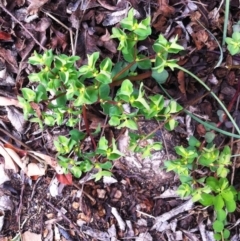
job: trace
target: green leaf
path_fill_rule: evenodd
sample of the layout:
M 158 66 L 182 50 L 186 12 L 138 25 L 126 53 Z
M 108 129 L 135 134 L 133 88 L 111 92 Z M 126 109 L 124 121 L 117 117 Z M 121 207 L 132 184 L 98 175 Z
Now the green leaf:
M 102 84 L 108 84 L 112 82 L 112 80 L 110 72 L 109 72 L 102 70 L 101 70 L 99 74 L 96 75 L 98 76 L 94 77 Z
M 99 58 L 100 53 L 98 52 L 94 52 L 93 54 L 89 55 L 87 55 L 88 61 L 88 65 L 89 67 L 94 69 L 95 67 L 96 62 Z
M 230 237 L 230 231 L 226 229 L 224 229 L 223 234 L 224 239 L 226 239 Z
M 147 56 L 142 55 L 138 55 L 136 61 L 137 61 L 137 65 L 139 69 L 143 69 L 143 70 L 147 69 L 147 70 L 151 69 L 152 65 L 151 61 L 149 61 L 151 60 L 145 57 Z M 142 60 L 143 59 L 145 60 Z
M 33 65 L 44 65 L 43 58 L 41 54 L 39 54 L 35 51 L 34 50 L 34 55 L 30 57 L 29 56 L 28 62 Z
M 182 111 L 182 107 L 176 102 L 177 101 L 171 100 L 168 106 L 169 106 L 170 110 L 170 113 L 176 113 L 180 111 L 181 109 Z
M 112 173 L 108 171 L 103 170 L 105 171 L 100 171 L 94 175 L 95 179 L 95 181 L 99 181 L 103 176 L 112 176 Z
M 111 72 L 112 68 L 112 63 L 111 59 L 107 57 L 107 58 L 104 59 L 100 64 L 100 70 L 106 71 L 107 72 Z
M 101 137 L 98 144 L 97 153 L 101 154 L 105 153 L 108 148 L 108 143 L 105 137 Z
M 217 197 L 216 195 L 213 201 L 213 204 L 216 211 L 219 210 L 220 210 L 224 207 L 224 203 L 223 199 L 221 195 L 217 195 Z
M 205 136 L 204 137 L 207 143 L 209 143 L 213 142 L 213 141 L 215 137 L 215 133 L 214 133 L 210 131 L 211 132 L 206 132 Z
M 220 241 L 218 240 L 222 240 L 222 237 L 220 233 L 215 233 L 214 236 L 215 240 Z
M 222 222 L 218 220 L 216 220 L 213 224 L 213 228 L 215 232 L 222 232 L 224 228 L 224 226 L 223 222 Z
M 151 76 L 156 80 L 158 84 L 164 84 L 168 78 L 169 75 L 167 71 L 163 69 L 162 72 L 159 73 L 157 69 L 152 69 L 152 74 Z
M 99 95 L 100 99 L 104 100 L 108 100 L 109 98 L 110 89 L 109 85 L 100 85 L 99 88 Z
M 86 134 L 76 129 L 74 129 L 69 132 L 69 133 L 71 137 L 71 139 L 76 140 L 74 141 L 78 142 L 84 139 L 86 135 Z
M 209 206 L 213 205 L 214 196 L 213 196 L 210 194 L 206 193 L 202 193 L 201 199 L 198 201 L 204 206 Z
M 230 200 L 232 201 L 226 201 L 225 204 L 228 212 L 230 213 L 235 211 L 236 209 L 236 204 L 235 200 Z
M 49 115 L 45 115 L 44 118 L 44 123 L 49 126 L 54 126 L 55 122 L 55 118 L 53 116 Z
M 184 197 L 188 197 L 192 192 L 192 190 L 191 186 L 187 183 L 184 183 L 180 185 L 177 191 L 178 195 L 182 198 Z
M 99 163 L 96 165 L 102 168 L 102 169 L 109 170 L 112 168 L 112 163 L 109 161 L 108 161 L 104 163 Z
M 120 124 L 120 120 L 119 117 L 115 116 L 113 116 L 109 119 L 109 123 L 108 121 L 109 125 L 114 126 L 118 126 Z
M 132 130 L 138 130 L 138 127 L 135 121 L 130 119 L 128 119 L 126 120 L 119 125 L 118 128 L 119 129 L 123 127 L 126 127 Z
M 133 85 L 130 80 L 127 79 L 123 81 L 120 89 L 118 90 L 117 95 L 125 95 L 129 97 L 130 97 L 133 92 Z
M 197 140 L 194 136 L 190 136 L 189 141 L 188 142 L 190 146 L 195 147 L 199 147 L 201 144 L 201 142 Z
M 82 171 L 79 166 L 73 166 L 73 168 L 72 166 L 70 170 L 71 172 L 76 178 L 80 178 L 82 175 Z
M 165 130 L 171 131 L 175 129 L 175 126 L 176 128 L 178 126 L 178 122 L 176 120 L 172 119 L 171 119 L 163 126 L 167 129 Z
M 23 88 L 21 89 L 24 99 L 30 102 L 35 100 L 36 96 L 36 92 L 28 88 Z
M 226 210 L 225 212 L 223 209 L 218 209 L 220 210 L 216 210 L 217 220 L 221 221 L 225 221 L 227 216 Z

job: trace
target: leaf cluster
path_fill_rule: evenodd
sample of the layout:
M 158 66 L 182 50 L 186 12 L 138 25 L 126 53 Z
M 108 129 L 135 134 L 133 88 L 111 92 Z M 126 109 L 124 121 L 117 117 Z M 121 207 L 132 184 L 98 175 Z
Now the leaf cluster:
M 216 215 L 216 219 L 213 224 L 213 228 L 215 232 L 215 239 L 220 241 L 223 237 L 226 241 L 231 233 L 224 227 L 227 223 L 227 214 L 236 211 L 236 201 L 239 200 L 239 194 L 226 178 L 229 172 L 230 160 L 231 152 L 229 147 L 225 146 L 221 152 L 212 143 L 208 144 L 206 148 L 199 149 L 201 143 L 194 137 L 189 138 L 189 147 L 178 146 L 175 148 L 176 152 L 179 156 L 179 158 L 175 160 L 165 162 L 166 171 L 173 171 L 178 174 L 181 182 L 181 184 L 178 189 L 178 194 L 182 197 L 186 197 L 191 196 L 194 202 L 199 202 L 204 206 L 213 206 Z

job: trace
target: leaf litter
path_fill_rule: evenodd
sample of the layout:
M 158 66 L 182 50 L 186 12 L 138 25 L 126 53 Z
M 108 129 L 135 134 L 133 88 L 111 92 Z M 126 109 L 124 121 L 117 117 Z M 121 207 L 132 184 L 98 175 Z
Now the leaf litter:
M 151 25 L 156 36 L 161 33 L 170 38 L 178 34 L 180 43 L 190 52 L 178 61 L 203 79 L 219 93 L 221 99 L 228 104 L 234 96 L 239 74 L 238 69 L 225 70 L 223 65 L 214 69 L 220 54 L 215 40 L 203 26 L 213 33 L 217 40 L 221 42 L 221 31 L 223 23 L 222 15 L 223 7 L 219 7 L 221 2 L 197 1 L 158 0 L 154 1 L 129 0 L 115 1 L 106 0 L 82 1 L 69 1 L 37 0 L 25 1 L 15 0 L 11 4 L 5 0 L 1 3 L 13 16 L 1 7 L 0 55 L 3 68 L 0 69 L 0 102 L 1 128 L 5 129 L 1 136 L 0 155 L 1 190 L 0 205 L 4 210 L 5 216 L 11 221 L 2 227 L 4 235 L 11 239 L 18 237 L 20 232 L 23 240 L 53 240 L 53 236 L 70 240 L 119 240 L 123 238 L 135 240 L 212 240 L 213 233 L 208 227 L 211 222 L 212 211 L 205 212 L 189 201 L 177 199 L 175 190 L 179 180 L 171 173 L 167 173 L 160 168 L 165 160 L 176 158 L 173 147 L 180 144 L 184 145 L 184 141 L 194 130 L 200 137 L 205 135 L 206 129 L 191 119 L 183 121 L 179 130 L 172 133 L 159 132 L 155 137 L 164 143 L 164 151 L 153 153 L 151 158 L 144 158 L 128 151 L 128 132 L 119 138 L 119 147 L 128 155 L 115 163 L 113 171 L 114 176 L 95 183 L 92 179 L 91 173 L 79 181 L 64 174 L 63 170 L 56 161 L 51 145 L 47 145 L 50 139 L 68 131 L 66 127 L 56 128 L 40 131 L 35 123 L 26 124 L 22 117 L 21 106 L 16 97 L 20 90 L 28 84 L 27 75 L 34 70 L 25 62 L 35 49 L 39 53 L 43 48 L 53 48 L 55 52 L 70 55 L 72 51 L 69 31 L 58 22 L 62 23 L 68 28 L 72 27 L 74 37 L 79 33 L 76 42 L 76 54 L 81 57 L 79 65 L 83 64 L 88 54 L 99 51 L 102 57 L 118 58 L 117 42 L 110 38 L 112 26 L 116 26 L 127 14 L 130 5 L 134 8 L 136 17 L 143 18 L 150 14 L 152 18 Z M 190 77 L 180 72 L 172 72 L 165 85 L 169 93 L 183 105 L 193 108 L 196 115 L 218 122 L 217 107 L 208 96 L 195 103 L 196 95 L 201 96 L 204 91 Z M 92 113 L 90 128 L 104 127 L 104 119 Z M 159 124 L 142 122 L 141 131 L 149 133 Z M 11 192 L 6 189 L 8 183 L 19 193 L 10 199 Z M 156 89 L 161 92 L 149 78 L 145 84 L 148 89 Z M 151 39 L 144 41 L 144 51 L 151 51 Z M 234 10 L 232 18 L 236 18 L 238 11 L 233 0 L 230 8 Z M 227 65 L 232 64 L 239 65 L 240 59 L 226 60 Z M 18 210 L 18 224 L 14 221 L 12 209 Z M 232 240 L 240 240 L 238 230 L 232 233 Z M 239 182 L 239 170 L 236 171 L 235 179 Z M 236 223 L 239 223 L 238 215 L 233 215 Z M 58 21 L 49 17 L 50 12 Z M 30 216 L 31 220 L 25 220 L 24 216 Z M 37 106 L 40 114 L 42 106 Z M 6 203 L 1 205 L 1 200 Z M 225 141 L 220 138 L 219 142 Z

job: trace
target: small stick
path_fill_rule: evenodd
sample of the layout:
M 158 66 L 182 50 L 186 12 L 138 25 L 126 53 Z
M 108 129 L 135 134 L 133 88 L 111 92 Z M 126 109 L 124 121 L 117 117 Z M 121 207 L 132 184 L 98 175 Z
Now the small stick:
M 47 49 L 39 42 L 27 28 L 14 16 L 11 12 L 7 10 L 1 1 L 0 2 L 0 6 L 3 10 L 5 12 L 13 18 L 15 22 L 16 21 L 19 25 L 23 26 L 22 27 L 32 38 L 41 48 L 42 50 L 46 51 Z

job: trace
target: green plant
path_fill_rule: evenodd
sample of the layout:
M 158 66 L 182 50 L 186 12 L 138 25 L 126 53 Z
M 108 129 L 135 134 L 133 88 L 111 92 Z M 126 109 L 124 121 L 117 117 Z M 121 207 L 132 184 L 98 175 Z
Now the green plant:
M 194 137 L 189 138 L 189 147 L 177 146 L 175 149 L 180 158 L 175 160 L 165 162 L 166 171 L 173 171 L 178 174 L 181 182 L 177 192 L 182 198 L 185 197 L 191 196 L 194 202 L 199 202 L 204 206 L 212 206 L 215 213 L 215 220 L 213 223 L 213 227 L 215 234 L 215 240 L 228 240 L 230 233 L 226 228 L 228 214 L 236 210 L 236 202 L 240 196 L 232 185 L 230 185 L 227 176 L 230 171 L 228 167 L 231 163 L 230 160 L 231 152 L 229 147 L 225 146 L 221 152 L 210 142 L 205 148 L 200 149 L 200 142 Z
M 229 51 L 231 55 L 235 55 L 240 53 L 240 33 L 239 31 L 237 32 L 233 32 L 231 39 L 230 37 L 228 37 L 226 38 L 227 48 Z
M 124 59 L 114 64 L 110 58 L 101 59 L 99 51 L 87 56 L 88 60 L 87 64 L 77 68 L 75 67 L 78 56 L 54 55 L 51 49 L 41 54 L 35 53 L 29 59 L 29 63 L 36 66 L 40 71 L 29 75 L 31 88 L 21 88 L 22 94 L 18 98 L 23 107 L 24 117 L 32 122 L 38 123 L 41 127 L 66 125 L 74 130 L 69 132 L 69 137 L 61 136 L 54 142 L 60 164 L 65 168 L 66 172 L 70 170 L 74 176 L 79 177 L 85 172 L 94 169 L 98 169 L 95 179 L 99 179 L 102 175 L 110 175 L 111 161 L 118 159 L 122 155 L 117 149 L 114 139 L 106 141 L 105 137 L 99 137 L 99 132 L 92 133 L 88 125 L 87 112 L 90 106 L 108 117 L 108 125 L 118 129 L 127 128 L 133 131 L 138 130 L 138 118 L 155 119 L 164 122 L 166 130 L 173 130 L 177 125 L 177 121 L 171 116 L 183 108 L 174 100 L 165 100 L 163 96 L 158 94 L 151 96 L 145 96 L 144 86 L 141 81 L 133 83 L 130 78 L 138 76 L 140 71 L 151 70 L 152 77 L 160 83 L 165 83 L 169 73 L 164 69 L 168 67 L 172 68 L 177 64 L 175 59 L 168 60 L 169 54 L 177 54 L 183 47 L 177 44 L 177 37 L 168 42 L 161 34 L 153 46 L 156 56 L 148 56 L 138 50 L 137 43 L 147 38 L 151 33 L 150 21 L 149 17 L 141 21 L 136 20 L 133 15 L 133 9 L 130 9 L 127 18 L 122 20 L 121 25 L 122 29 L 113 28 L 111 37 L 119 40 L 119 49 Z M 151 150 L 158 150 L 162 147 L 160 143 L 155 143 L 139 149 L 140 137 L 135 136 L 130 149 L 137 152 L 142 152 L 144 157 L 150 154 Z M 92 151 L 85 152 L 81 150 L 81 144 L 89 135 L 93 145 Z M 80 119 L 84 119 L 86 131 L 80 133 L 75 128 Z M 120 83 L 115 95 L 111 93 L 116 83 Z

